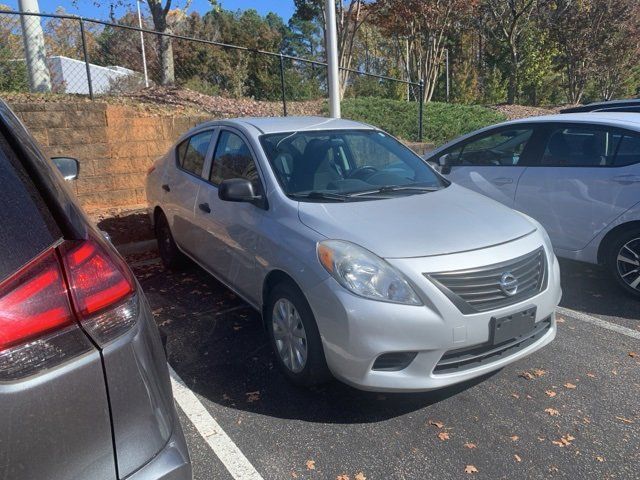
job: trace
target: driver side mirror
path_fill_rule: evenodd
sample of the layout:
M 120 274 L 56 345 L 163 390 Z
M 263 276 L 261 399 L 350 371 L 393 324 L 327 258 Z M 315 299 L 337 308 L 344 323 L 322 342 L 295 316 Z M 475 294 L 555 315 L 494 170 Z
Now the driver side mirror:
M 253 185 L 251 181 L 243 178 L 235 178 L 222 181 L 218 187 L 218 196 L 220 200 L 232 202 L 245 203 L 251 203 L 258 207 L 266 209 L 266 199 L 261 195 L 257 195 L 254 191 Z
M 438 164 L 440 167 L 440 172 L 445 175 L 451 173 L 451 169 L 452 165 L 450 154 L 447 154 L 449 153 L 441 155 L 438 159 Z
M 53 157 L 51 160 L 60 172 L 65 180 L 74 180 L 78 178 L 79 172 L 79 163 L 77 159 L 68 157 Z

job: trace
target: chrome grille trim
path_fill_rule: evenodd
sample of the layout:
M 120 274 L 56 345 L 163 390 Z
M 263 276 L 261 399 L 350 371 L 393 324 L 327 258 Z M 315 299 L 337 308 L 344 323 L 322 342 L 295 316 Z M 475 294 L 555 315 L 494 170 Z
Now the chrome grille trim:
M 546 288 L 547 280 L 547 270 L 545 250 L 541 248 L 512 260 L 469 270 L 461 270 L 448 272 L 424 273 L 423 275 L 435 284 L 456 306 L 464 314 L 472 314 L 496 309 L 511 305 L 531 298 Z M 516 293 L 510 297 L 500 288 L 500 279 L 504 273 L 511 273 L 518 281 L 518 288 Z

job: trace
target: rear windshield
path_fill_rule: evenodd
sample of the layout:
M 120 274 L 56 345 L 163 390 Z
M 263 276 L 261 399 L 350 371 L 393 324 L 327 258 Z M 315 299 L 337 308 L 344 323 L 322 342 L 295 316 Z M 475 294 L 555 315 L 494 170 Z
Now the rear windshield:
M 0 135 L 0 282 L 1 282 L 57 241 L 62 235 L 28 176 L 1 134 Z

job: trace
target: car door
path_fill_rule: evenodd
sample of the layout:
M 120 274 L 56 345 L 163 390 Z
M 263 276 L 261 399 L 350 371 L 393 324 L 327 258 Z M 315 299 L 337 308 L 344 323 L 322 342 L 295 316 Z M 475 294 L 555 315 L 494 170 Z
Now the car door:
M 625 211 L 640 201 L 640 135 L 636 133 L 606 126 L 583 124 L 555 123 L 547 126 L 542 148 L 520 179 L 516 194 L 515 208 L 535 218 L 546 228 L 556 249 L 571 251 L 581 250 L 603 229 Z
M 442 169 L 442 173 L 453 182 L 474 190 L 513 208 L 516 188 L 519 179 L 525 169 L 524 164 L 529 154 L 531 142 L 535 132 L 534 125 L 516 124 L 509 126 L 505 126 L 483 132 L 447 149 L 439 155 L 434 160 L 441 165 L 446 163 L 446 167 Z
M 259 277 L 255 273 L 256 261 L 255 254 L 259 231 L 266 210 L 252 204 L 246 203 L 225 202 L 218 198 L 218 185 L 224 180 L 235 178 L 245 178 L 254 182 L 254 191 L 261 195 L 264 190 L 254 153 L 249 143 L 242 133 L 234 129 L 225 127 L 221 129 L 216 142 L 210 171 L 208 184 L 200 189 L 197 200 L 196 215 L 201 237 L 197 249 L 197 255 L 202 264 L 249 301 L 258 302 L 261 287 Z
M 196 246 L 196 235 L 194 223 L 194 209 L 198 192 L 204 182 L 202 177 L 203 169 L 206 160 L 211 154 L 214 129 L 208 129 L 196 133 L 184 140 L 175 147 L 174 156 L 176 160 L 167 167 L 162 183 L 163 196 L 162 202 L 174 239 L 183 250 L 192 255 Z

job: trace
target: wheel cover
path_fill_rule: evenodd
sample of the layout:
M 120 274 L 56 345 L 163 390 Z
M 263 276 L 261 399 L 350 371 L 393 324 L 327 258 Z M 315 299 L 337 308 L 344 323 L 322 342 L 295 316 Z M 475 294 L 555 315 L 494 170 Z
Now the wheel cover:
M 302 371 L 306 365 L 308 350 L 306 334 L 301 318 L 294 304 L 285 298 L 281 298 L 274 305 L 272 317 L 272 322 L 273 334 L 278 355 L 287 368 L 294 373 L 298 373 Z
M 640 238 L 635 238 L 623 245 L 619 251 L 617 257 L 617 270 L 620 277 L 624 282 L 632 288 L 640 291 Z

